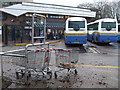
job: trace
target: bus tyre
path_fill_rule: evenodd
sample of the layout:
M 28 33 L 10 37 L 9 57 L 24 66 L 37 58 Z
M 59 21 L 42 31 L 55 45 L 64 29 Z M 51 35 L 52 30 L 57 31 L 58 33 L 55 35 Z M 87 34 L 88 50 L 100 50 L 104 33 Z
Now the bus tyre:
M 68 45 L 66 42 L 65 45 Z
M 83 44 L 79 44 L 79 46 L 83 46 Z
M 96 42 L 98 42 L 98 37 L 96 37 Z
M 94 38 L 92 36 L 92 43 L 94 43 Z

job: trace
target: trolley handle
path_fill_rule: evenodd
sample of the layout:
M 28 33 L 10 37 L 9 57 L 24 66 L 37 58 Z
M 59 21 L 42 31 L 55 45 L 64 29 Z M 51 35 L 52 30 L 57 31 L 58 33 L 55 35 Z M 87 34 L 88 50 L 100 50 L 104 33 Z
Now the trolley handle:
M 36 50 L 36 52 L 41 52 L 43 50 Z
M 71 50 L 63 49 L 60 48 L 58 49 L 53 48 L 53 50 L 64 51 L 71 52 Z
M 49 50 L 46 51 L 48 52 L 53 51 L 51 50 L 53 49 L 49 49 Z
M 36 52 L 39 52 L 44 51 L 48 52 L 52 51 L 52 49 L 48 49 L 47 51 L 47 48 L 43 48 L 39 50 L 36 50 Z

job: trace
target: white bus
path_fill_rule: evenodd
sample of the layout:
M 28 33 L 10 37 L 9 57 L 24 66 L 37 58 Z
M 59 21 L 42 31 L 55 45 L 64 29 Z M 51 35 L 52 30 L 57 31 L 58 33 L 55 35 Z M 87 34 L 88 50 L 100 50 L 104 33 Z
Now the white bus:
M 77 17 L 70 17 L 72 18 L 68 18 L 66 21 L 66 25 L 65 36 L 65 45 L 72 44 L 82 44 L 80 45 L 85 44 L 87 43 L 87 23 L 85 18 Z
M 101 19 L 87 24 L 87 31 L 88 29 L 87 39 L 93 42 L 104 43 L 106 43 L 115 42 L 113 43 L 117 42 L 118 28 L 118 24 L 116 19 L 106 18 L 105 19 Z

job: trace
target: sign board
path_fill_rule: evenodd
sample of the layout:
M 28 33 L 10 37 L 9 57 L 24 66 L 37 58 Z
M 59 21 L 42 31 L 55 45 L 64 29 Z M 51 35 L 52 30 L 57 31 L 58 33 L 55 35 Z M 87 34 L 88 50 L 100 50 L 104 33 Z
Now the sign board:
M 33 28 L 29 26 L 25 26 L 24 29 L 31 29 Z
M 51 29 L 48 29 L 48 33 L 52 32 L 51 31 Z

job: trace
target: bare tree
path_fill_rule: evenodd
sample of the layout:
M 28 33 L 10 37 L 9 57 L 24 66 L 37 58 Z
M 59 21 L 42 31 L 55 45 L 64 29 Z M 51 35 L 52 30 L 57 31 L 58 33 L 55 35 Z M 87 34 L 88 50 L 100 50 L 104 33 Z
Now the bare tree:
M 78 7 L 80 8 L 84 8 L 92 10 L 96 12 L 96 15 L 95 19 L 108 18 L 115 18 L 116 14 L 118 17 L 120 14 L 120 1 L 109 2 L 105 1 L 100 1 L 96 2 L 92 3 L 94 4 L 87 3 L 79 4 Z
M 83 4 L 79 4 L 78 7 L 80 8 L 84 8 L 89 9 L 93 8 L 94 5 L 90 3 L 81 3 Z

